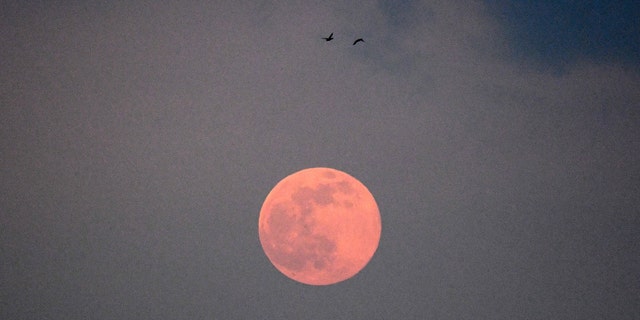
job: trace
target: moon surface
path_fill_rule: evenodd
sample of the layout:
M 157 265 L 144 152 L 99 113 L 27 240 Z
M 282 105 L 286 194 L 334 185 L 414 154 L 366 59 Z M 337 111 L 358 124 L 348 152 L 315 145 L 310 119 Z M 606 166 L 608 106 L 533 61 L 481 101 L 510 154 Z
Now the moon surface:
M 263 250 L 273 265 L 282 273 L 293 280 L 310 285 L 330 285 L 351 278 L 366 266 L 378 247 L 381 231 L 381 220 L 379 210 L 374 197 L 362 183 L 348 174 L 338 170 L 329 168 L 309 168 L 294 173 L 286 177 L 277 184 L 267 196 L 260 211 L 259 222 L 259 236 Z

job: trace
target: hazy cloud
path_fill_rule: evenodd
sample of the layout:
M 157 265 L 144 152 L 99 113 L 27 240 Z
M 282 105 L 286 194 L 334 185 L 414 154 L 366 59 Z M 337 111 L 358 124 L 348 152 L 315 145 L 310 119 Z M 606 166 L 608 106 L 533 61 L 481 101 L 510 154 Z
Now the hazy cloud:
M 514 28 L 481 1 L 328 2 L 314 5 L 303 2 L 244 2 L 202 3 L 187 1 L 173 4 L 4 4 L 1 29 L 0 152 L 2 266 L 5 277 L 3 317 L 161 317 L 376 318 L 438 317 L 443 318 L 565 318 L 569 316 L 622 318 L 639 314 L 633 280 L 640 263 L 637 257 L 640 160 L 638 68 L 634 61 L 581 54 L 561 68 L 543 67 L 514 53 Z M 380 248 L 364 272 L 346 283 L 320 290 L 288 282 L 270 265 L 258 243 L 257 223 L 259 207 L 273 184 L 292 172 L 312 166 L 329 166 L 348 172 L 366 184 L 380 205 L 383 227 Z M 333 31 L 334 41 L 321 40 Z M 351 46 L 359 36 L 367 42 Z

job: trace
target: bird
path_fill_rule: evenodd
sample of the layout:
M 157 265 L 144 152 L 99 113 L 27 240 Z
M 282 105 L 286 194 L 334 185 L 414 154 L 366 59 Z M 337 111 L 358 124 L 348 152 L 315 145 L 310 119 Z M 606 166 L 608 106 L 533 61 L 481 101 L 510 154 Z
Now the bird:
M 329 41 L 333 40 L 333 33 L 331 33 L 329 37 L 321 38 L 324 39 L 327 41 Z
M 353 45 L 355 45 L 359 42 L 363 42 L 365 41 L 361 38 L 356 39 L 353 43 Z

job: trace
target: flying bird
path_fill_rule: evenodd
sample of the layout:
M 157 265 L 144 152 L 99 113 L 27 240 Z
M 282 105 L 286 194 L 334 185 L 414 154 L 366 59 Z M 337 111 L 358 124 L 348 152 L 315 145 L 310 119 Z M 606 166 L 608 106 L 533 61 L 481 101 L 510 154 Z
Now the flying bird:
M 365 41 L 361 38 L 356 39 L 353 43 L 353 45 L 355 45 L 359 42 L 363 42 Z
M 329 37 L 321 38 L 324 39 L 327 41 L 330 41 L 334 39 L 333 37 L 333 33 L 331 33 Z

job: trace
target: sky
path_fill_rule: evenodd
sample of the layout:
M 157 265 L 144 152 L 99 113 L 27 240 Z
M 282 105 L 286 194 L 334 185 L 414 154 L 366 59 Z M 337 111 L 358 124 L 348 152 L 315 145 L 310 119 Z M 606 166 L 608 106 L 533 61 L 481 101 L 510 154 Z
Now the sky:
M 640 213 L 640 5 L 635 1 L 418 1 L 237 1 L 2 1 L 0 11 L 0 319 L 640 319 Z M 286 278 L 271 265 L 260 245 L 257 226 L 259 210 L 270 189 L 285 176 L 302 169 L 317 166 L 339 169 L 361 180 L 376 198 L 383 222 L 379 247 L 368 265 L 352 279 L 330 286 L 308 286 Z M 333 32 L 333 42 L 322 40 Z M 361 36 L 365 43 L 350 44 Z

